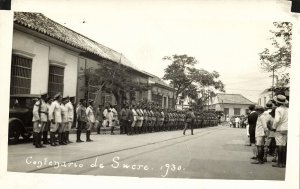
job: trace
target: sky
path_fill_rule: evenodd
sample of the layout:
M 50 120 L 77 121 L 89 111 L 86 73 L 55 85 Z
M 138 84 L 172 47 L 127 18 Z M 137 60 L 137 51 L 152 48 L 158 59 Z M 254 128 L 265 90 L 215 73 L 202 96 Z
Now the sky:
M 162 60 L 163 56 L 170 56 L 174 54 L 185 54 L 195 57 L 198 61 L 196 67 L 219 72 L 220 78 L 223 82 L 227 93 L 241 94 L 252 101 L 257 102 L 259 94 L 265 89 L 272 85 L 271 73 L 264 73 L 259 66 L 260 62 L 258 53 L 271 45 L 269 30 L 273 28 L 273 22 L 289 19 L 289 4 L 281 1 L 246 1 L 242 0 L 212 1 L 172 1 L 172 4 L 168 1 L 118 1 L 114 0 L 109 2 L 99 1 L 88 1 L 80 6 L 76 3 L 67 5 L 68 9 L 64 8 L 64 0 L 61 7 L 47 7 L 50 9 L 38 9 L 48 17 L 96 41 L 121 53 L 140 69 L 163 78 L 165 68 L 169 63 Z

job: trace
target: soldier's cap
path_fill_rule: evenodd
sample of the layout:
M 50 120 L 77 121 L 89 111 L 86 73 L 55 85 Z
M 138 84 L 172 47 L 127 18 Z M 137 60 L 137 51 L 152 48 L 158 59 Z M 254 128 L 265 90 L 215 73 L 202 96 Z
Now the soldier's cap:
M 48 93 L 42 93 L 40 94 L 41 98 L 44 98 L 48 96 Z
M 85 102 L 85 99 L 80 99 L 81 104 L 82 103 Z
M 262 106 L 258 105 L 255 107 L 255 110 L 260 111 L 264 111 L 264 108 Z
M 75 96 L 73 96 L 69 97 L 70 100 L 74 100 L 75 98 Z
M 48 101 L 46 102 L 53 101 L 53 98 L 49 97 L 45 100 Z
M 57 98 L 62 97 L 61 93 L 57 93 L 54 97 L 54 99 L 59 99 Z
M 68 95 L 63 98 L 69 99 L 70 97 Z
M 94 100 L 88 100 L 89 104 L 90 103 L 94 102 Z
M 62 100 L 63 101 L 65 101 L 69 99 L 68 95 L 67 97 L 63 97 Z

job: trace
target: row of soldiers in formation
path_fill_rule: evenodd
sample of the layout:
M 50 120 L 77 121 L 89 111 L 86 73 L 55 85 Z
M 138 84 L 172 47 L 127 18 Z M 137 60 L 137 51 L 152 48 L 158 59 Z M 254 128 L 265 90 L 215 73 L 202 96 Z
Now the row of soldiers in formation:
M 81 134 L 84 129 L 86 132 L 86 142 L 90 142 L 92 141 L 90 137 L 92 129 L 97 129 L 97 133 L 100 134 L 101 128 L 110 128 L 111 134 L 114 134 L 114 129 L 116 126 L 120 126 L 120 133 L 130 135 L 151 132 L 166 131 L 183 129 L 185 126 L 184 135 L 188 125 L 191 129 L 217 125 L 219 121 L 218 118 L 214 112 L 207 111 L 201 112 L 193 112 L 191 117 L 192 110 L 186 111 L 179 111 L 159 108 L 158 106 L 141 104 L 135 105 L 125 105 L 118 113 L 116 104 L 108 106 L 103 110 L 100 105 L 96 110 L 94 107 L 94 101 L 89 100 L 87 106 L 85 99 L 80 99 L 76 107 L 74 103 L 76 97 L 66 97 L 62 98 L 62 94 L 57 93 L 52 100 L 45 94 L 41 95 L 41 97 L 35 104 L 33 110 L 33 141 L 36 148 L 46 147 L 42 144 L 50 144 L 51 146 L 64 145 L 72 143 L 69 139 L 69 134 L 73 125 L 76 125 L 76 142 L 83 142 L 81 139 Z M 48 133 L 50 133 L 50 143 L 48 139 Z
M 166 109 L 163 109 L 158 106 L 140 104 L 131 106 L 125 105 L 121 110 L 118 117 L 120 121 L 120 133 L 129 135 L 153 132 L 165 131 L 180 130 L 184 129 L 187 121 L 188 115 L 188 111 L 182 111 Z M 192 124 L 193 128 L 197 128 L 210 126 L 214 126 L 218 124 L 218 120 L 216 115 L 212 112 L 193 112 Z M 101 121 L 104 122 L 110 119 L 105 119 Z

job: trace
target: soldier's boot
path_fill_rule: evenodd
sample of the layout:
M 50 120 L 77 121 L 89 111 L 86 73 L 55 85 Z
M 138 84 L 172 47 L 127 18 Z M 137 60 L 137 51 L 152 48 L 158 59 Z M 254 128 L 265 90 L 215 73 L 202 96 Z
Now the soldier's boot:
M 56 146 L 55 138 L 53 137 L 55 137 L 53 132 L 50 132 L 50 145 L 52 146 Z
M 37 146 L 37 141 L 36 143 L 37 139 L 37 133 L 35 132 L 33 132 L 33 144 L 36 148 Z
M 67 132 L 63 132 L 63 138 L 64 140 L 63 141 L 65 144 L 69 144 L 68 139 L 68 137 Z
M 64 145 L 62 135 L 62 133 L 58 133 L 58 137 L 59 145 Z
M 47 147 L 42 144 L 42 133 L 38 133 L 38 138 L 39 148 L 44 148 Z
M 114 132 L 114 126 L 112 126 L 111 129 L 111 135 L 112 135 L 116 134 Z
M 48 133 L 49 132 L 45 131 L 43 133 L 43 144 L 46 144 L 44 145 L 49 144 L 48 139 Z
M 264 154 L 263 161 L 266 162 L 267 162 L 268 148 L 268 146 L 265 146 L 264 149 Z
M 100 126 L 98 126 L 97 129 L 97 134 L 100 134 Z
M 87 130 L 86 133 L 86 142 L 90 142 L 89 130 Z
M 278 146 L 277 151 L 278 156 L 277 160 L 277 164 L 273 164 L 272 167 L 277 167 L 282 168 L 283 166 L 283 152 L 282 154 L 283 148 L 282 147 L 284 146 Z
M 74 142 L 70 141 L 69 136 L 70 136 L 70 132 L 68 131 L 66 131 L 67 138 L 67 142 L 69 143 L 73 143 Z
M 283 146 L 282 153 L 282 166 L 285 167 L 286 167 L 286 159 L 287 153 L 286 146 Z
M 75 142 L 85 142 L 79 138 L 81 138 L 81 136 L 82 131 L 81 130 L 77 130 L 77 141 Z

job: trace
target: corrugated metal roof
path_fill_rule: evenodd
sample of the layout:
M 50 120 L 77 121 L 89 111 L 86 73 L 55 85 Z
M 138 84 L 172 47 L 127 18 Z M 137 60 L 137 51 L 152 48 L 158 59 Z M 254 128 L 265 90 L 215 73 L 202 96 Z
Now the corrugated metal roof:
M 134 65 L 124 56 L 120 53 L 116 51 L 94 41 L 56 22 L 48 18 L 41 13 L 23 12 L 14 12 L 14 21 L 15 23 L 49 36 L 60 41 L 72 46 L 80 49 L 94 54 L 117 63 L 121 63 L 138 71 L 142 72 Z
M 245 97 L 240 94 L 230 94 L 222 93 L 218 93 L 216 97 L 217 97 L 219 103 L 234 104 L 245 104 L 247 105 L 254 104 L 254 103 Z
M 171 86 L 167 84 L 167 83 L 157 76 L 147 72 L 143 71 L 144 73 L 152 77 L 151 79 L 153 82 L 169 88 L 173 88 Z

